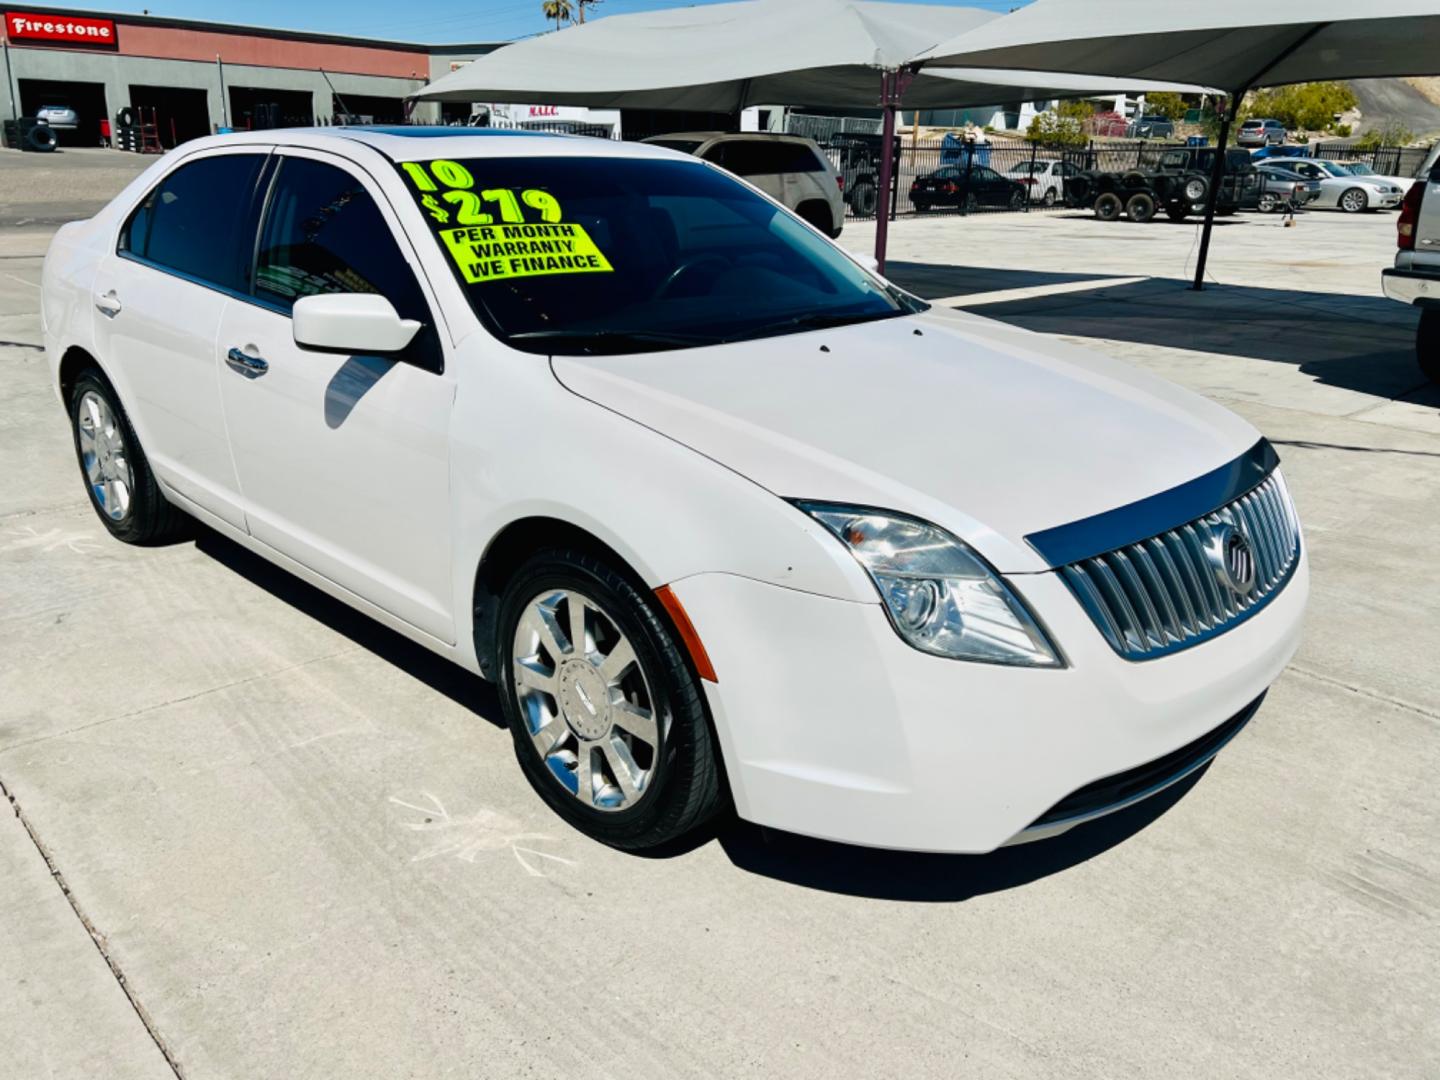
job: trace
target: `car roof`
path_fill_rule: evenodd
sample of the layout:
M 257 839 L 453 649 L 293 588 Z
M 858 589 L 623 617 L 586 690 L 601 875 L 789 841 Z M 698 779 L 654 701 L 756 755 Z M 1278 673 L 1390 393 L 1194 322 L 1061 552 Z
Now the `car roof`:
M 660 140 L 686 140 L 702 142 L 714 139 L 741 139 L 808 142 L 813 141 L 806 137 L 787 133 L 764 132 L 689 131 L 658 134 L 646 137 L 643 142 L 652 142 Z
M 210 136 L 185 144 L 185 150 L 238 145 L 291 146 L 333 150 L 352 156 L 357 145 L 369 147 L 396 162 L 453 158 L 512 157 L 522 156 L 645 158 L 673 160 L 684 156 L 663 147 L 587 136 L 523 130 L 428 126 L 336 126 L 327 127 L 274 129 Z

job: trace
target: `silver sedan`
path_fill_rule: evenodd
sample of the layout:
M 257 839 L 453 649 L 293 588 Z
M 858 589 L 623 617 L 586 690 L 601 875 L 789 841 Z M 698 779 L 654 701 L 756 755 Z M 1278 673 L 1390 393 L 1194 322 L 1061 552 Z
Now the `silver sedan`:
M 1349 213 L 1358 213 L 1368 210 L 1396 208 L 1403 199 L 1405 190 L 1387 178 L 1354 175 L 1346 167 L 1334 162 L 1310 158 L 1284 158 L 1284 167 L 1320 184 L 1320 195 L 1308 206 L 1313 209 L 1339 209 Z

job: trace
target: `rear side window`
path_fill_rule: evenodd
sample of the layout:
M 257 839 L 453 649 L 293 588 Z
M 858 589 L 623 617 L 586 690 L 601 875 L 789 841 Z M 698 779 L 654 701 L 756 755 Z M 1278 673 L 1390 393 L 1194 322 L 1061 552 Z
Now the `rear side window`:
M 427 302 L 383 215 L 359 179 L 342 169 L 306 158 L 284 157 L 274 182 L 257 251 L 255 295 L 288 311 L 301 297 L 338 292 L 373 293 L 386 297 L 402 318 L 419 320 L 425 327 L 402 357 L 430 369 L 438 366 L 438 346 Z
M 819 157 L 806 144 L 765 140 L 728 140 L 713 147 L 704 154 L 705 158 L 718 164 L 737 175 L 745 176 L 805 172 L 822 172 L 826 168 Z
M 259 154 L 229 154 L 205 158 L 177 168 L 158 184 L 134 212 L 122 232 L 121 250 L 160 266 L 226 289 L 242 289 L 243 271 L 248 259 L 251 236 L 246 229 L 248 205 L 266 156 Z

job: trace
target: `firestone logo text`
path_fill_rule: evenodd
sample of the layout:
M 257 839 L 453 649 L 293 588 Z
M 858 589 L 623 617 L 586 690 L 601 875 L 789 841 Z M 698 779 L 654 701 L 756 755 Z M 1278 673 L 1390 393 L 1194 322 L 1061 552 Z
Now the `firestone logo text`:
M 28 15 L 11 13 L 8 18 L 9 30 L 12 37 L 42 37 L 64 39 L 92 39 L 102 41 L 114 41 L 114 23 L 98 20 L 57 20 Z

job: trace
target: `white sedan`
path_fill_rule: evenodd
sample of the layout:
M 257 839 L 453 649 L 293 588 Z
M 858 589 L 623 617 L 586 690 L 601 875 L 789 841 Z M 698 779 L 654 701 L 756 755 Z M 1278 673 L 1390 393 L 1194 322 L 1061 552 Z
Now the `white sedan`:
M 1062 831 L 1140 800 L 1200 768 L 1243 727 L 1298 645 L 1308 585 L 1305 546 L 1273 449 L 1249 425 L 1220 406 L 1124 364 L 1001 324 L 927 304 L 873 274 L 779 204 L 714 166 L 658 147 L 542 134 L 415 128 L 259 132 L 196 140 L 158 161 L 94 218 L 61 228 L 44 263 L 42 316 L 55 389 L 69 415 L 82 481 L 101 522 L 122 542 L 156 543 L 195 518 L 461 666 L 497 682 L 523 774 L 557 814 L 603 842 L 633 849 L 665 843 L 729 805 L 750 821 L 819 837 L 894 848 L 977 852 Z

